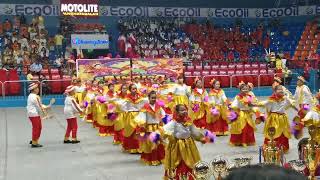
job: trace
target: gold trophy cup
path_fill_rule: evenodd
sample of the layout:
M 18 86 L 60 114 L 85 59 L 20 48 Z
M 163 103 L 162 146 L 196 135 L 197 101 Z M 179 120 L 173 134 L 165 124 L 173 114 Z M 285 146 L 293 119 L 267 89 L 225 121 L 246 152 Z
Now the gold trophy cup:
M 228 165 L 226 160 L 221 158 L 216 158 L 218 159 L 214 159 L 211 163 L 213 174 L 216 180 L 222 180 L 222 179 L 228 172 Z
M 282 163 L 283 152 L 281 148 L 277 147 L 275 142 L 274 140 L 274 136 L 276 132 L 276 130 L 274 127 L 270 127 L 269 129 L 268 127 L 268 134 L 270 138 L 270 140 L 267 145 L 264 146 L 262 150 L 263 150 L 264 163 L 269 164 L 282 165 L 283 161 Z
M 309 179 L 314 180 L 315 178 L 315 173 L 316 169 L 319 165 L 320 155 L 320 149 L 319 144 L 318 146 L 315 140 L 314 140 L 316 136 L 316 130 L 317 130 L 316 126 L 312 125 L 308 127 L 308 130 L 310 137 L 308 144 L 303 148 L 303 159 L 306 164 L 307 168 L 308 167 L 310 174 Z
M 196 180 L 209 180 L 209 179 L 211 175 L 211 170 L 209 164 L 203 161 L 198 162 L 196 165 L 195 165 L 193 169 L 193 173 L 192 177 Z

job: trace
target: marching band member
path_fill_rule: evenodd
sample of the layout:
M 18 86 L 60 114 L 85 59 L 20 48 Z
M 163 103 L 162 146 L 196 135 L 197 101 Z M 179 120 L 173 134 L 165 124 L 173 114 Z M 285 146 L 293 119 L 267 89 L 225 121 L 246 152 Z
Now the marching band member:
M 313 97 L 311 92 L 308 86 L 305 85 L 306 80 L 301 76 L 298 77 L 298 78 L 296 90 L 294 96 L 296 103 L 299 107 L 300 109 L 298 113 L 300 119 L 303 119 L 306 114 L 310 109 L 313 103 Z
M 313 125 L 317 128 L 317 133 L 315 139 L 315 140 L 320 146 L 320 91 L 318 94 L 317 92 L 316 99 L 318 100 L 318 104 L 310 110 L 302 120 L 302 121 L 306 127 Z
M 67 127 L 65 135 L 64 143 L 70 143 L 74 144 L 79 143 L 81 142 L 77 139 L 77 131 L 78 127 L 77 122 L 76 113 L 80 113 L 84 111 L 76 101 L 76 99 L 74 98 L 76 87 L 72 85 L 71 85 L 66 88 L 65 93 L 67 95 L 64 103 L 65 104 L 64 109 L 64 114 L 67 121 Z M 72 141 L 69 140 L 70 134 L 71 132 L 72 134 Z
M 45 114 L 45 110 L 44 106 L 41 102 L 41 100 L 38 94 L 39 94 L 39 84 L 35 83 L 31 83 L 28 88 L 28 89 L 30 92 L 30 93 L 27 100 L 27 113 L 30 120 L 32 124 L 32 140 L 30 143 L 32 148 L 37 148 L 42 147 L 42 145 L 38 143 L 38 141 L 40 137 L 42 128 L 42 124 L 40 114 Z
M 164 159 L 165 151 L 164 146 L 160 139 L 155 136 L 160 136 L 159 132 L 161 127 L 160 126 L 161 120 L 165 117 L 165 113 L 161 106 L 156 102 L 157 98 L 157 94 L 155 91 L 151 91 L 148 95 L 149 103 L 144 104 L 144 105 L 140 112 L 136 117 L 136 121 L 138 126 L 136 131 L 143 137 L 148 137 L 147 139 L 143 139 L 140 141 L 141 157 L 142 162 L 148 165 L 160 165 Z
M 291 137 L 291 131 L 288 116 L 285 111 L 290 107 L 295 108 L 292 103 L 292 101 L 288 97 L 284 95 L 283 86 L 279 85 L 274 88 L 274 93 L 269 97 L 267 101 L 261 102 L 266 108 L 268 113 L 268 116 L 265 122 L 264 130 L 264 134 L 265 138 L 264 144 L 267 144 L 269 142 L 270 138 L 268 134 L 268 130 L 270 127 L 274 127 L 276 129 L 274 137 L 275 138 L 274 140 L 279 148 L 282 147 L 284 151 L 284 152 L 288 152 L 289 148 L 289 140 Z
M 139 153 L 140 151 L 139 146 L 139 142 L 136 136 L 136 129 L 137 125 L 134 119 L 138 114 L 141 109 L 146 102 L 146 99 L 141 96 L 137 91 L 137 88 L 135 84 L 130 84 L 129 89 L 130 92 L 125 99 L 125 101 L 119 106 L 123 109 L 122 110 L 126 112 L 126 114 L 124 118 L 124 135 L 123 142 L 122 146 L 124 151 L 131 153 Z
M 230 137 L 230 143 L 231 145 L 242 146 L 247 146 L 254 145 L 255 143 L 255 138 L 254 131 L 256 130 L 255 123 L 252 118 L 253 115 L 252 110 L 253 102 L 253 98 L 249 93 L 249 89 L 248 85 L 244 83 L 239 83 L 240 92 L 235 98 L 231 105 L 231 109 L 235 110 L 229 113 L 228 117 L 231 122 L 230 131 L 231 136 Z
M 113 144 L 122 144 L 123 140 L 123 136 L 124 120 L 126 113 L 119 108 L 117 108 L 118 113 L 117 111 L 118 116 L 117 119 L 114 124 L 114 135 Z M 127 88 L 126 84 L 122 84 L 120 88 L 120 91 L 117 95 L 117 101 L 124 101 L 127 95 Z
M 188 97 L 190 93 L 190 89 L 184 82 L 183 76 L 179 76 L 178 78 L 178 82 L 173 89 L 174 103 L 172 105 L 172 111 L 174 111 L 174 107 L 178 104 L 183 104 L 188 106 L 189 104 L 189 102 Z
M 205 128 L 206 126 L 206 109 L 205 102 L 208 102 L 208 95 L 205 89 L 204 90 L 202 86 L 202 82 L 199 78 L 195 78 L 194 82 L 194 86 L 190 94 L 189 101 L 190 99 L 190 107 L 192 110 L 189 115 L 193 121 L 194 125 L 200 128 Z
M 186 106 L 182 104 L 178 104 L 175 109 L 173 120 L 166 124 L 163 128 L 162 136 L 169 141 L 166 147 L 165 154 L 164 166 L 165 170 L 165 175 L 164 179 L 181 179 L 182 176 L 187 176 L 189 180 L 193 178 L 188 175 L 192 174 L 192 170 L 195 164 L 200 161 L 200 155 L 196 145 L 195 141 L 199 141 L 203 143 L 206 143 L 205 133 L 200 130 L 201 129 L 196 128 L 192 121 L 188 116 L 188 114 Z
M 228 129 L 227 116 L 227 104 L 228 106 L 227 98 L 224 91 L 220 87 L 220 82 L 214 79 L 212 79 L 210 83 L 212 85 L 212 89 L 210 91 L 208 96 L 207 109 L 207 120 L 206 118 L 207 124 L 207 129 L 221 136 L 228 135 L 229 133 Z

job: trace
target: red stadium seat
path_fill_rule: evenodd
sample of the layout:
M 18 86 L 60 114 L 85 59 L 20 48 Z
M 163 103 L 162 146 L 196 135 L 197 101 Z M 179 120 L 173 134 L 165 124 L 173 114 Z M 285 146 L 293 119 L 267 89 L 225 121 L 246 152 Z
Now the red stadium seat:
M 218 75 L 218 71 L 211 71 L 210 74 L 213 75 Z
M 206 76 L 210 75 L 210 72 L 208 71 L 203 71 L 202 74 L 202 76 Z
M 207 70 L 211 70 L 211 66 L 204 66 L 204 68 L 202 69 Z
M 193 72 L 193 76 L 201 76 L 201 72 L 195 71 Z
M 245 63 L 244 68 L 247 69 L 251 68 L 251 64 L 246 64 Z
M 233 69 L 228 69 L 228 75 L 230 75 L 230 76 L 235 74 L 235 70 Z
M 195 66 L 195 70 L 198 71 L 202 71 L 202 66 Z
M 185 81 L 186 85 L 191 86 L 193 85 L 193 80 L 194 82 L 195 77 L 185 77 Z
M 267 65 L 265 64 L 260 64 L 260 69 L 266 69 Z
M 185 72 L 184 75 L 187 76 L 191 76 L 193 74 L 190 72 Z

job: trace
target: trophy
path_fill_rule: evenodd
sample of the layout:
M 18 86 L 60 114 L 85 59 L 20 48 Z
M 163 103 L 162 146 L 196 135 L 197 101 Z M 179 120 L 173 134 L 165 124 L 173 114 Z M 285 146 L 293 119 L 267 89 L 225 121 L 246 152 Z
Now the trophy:
M 275 141 L 274 142 L 274 137 L 276 130 L 274 127 L 270 127 L 269 129 L 268 127 L 268 134 L 270 138 L 270 140 L 267 145 L 263 146 L 261 150 L 260 151 L 260 156 L 259 158 L 261 162 L 261 157 L 262 155 L 264 159 L 264 163 L 268 164 L 283 165 L 283 152 L 281 148 L 277 147 Z M 262 150 L 262 154 L 261 152 Z
M 193 173 L 192 177 L 197 180 L 209 180 L 210 175 L 211 177 L 211 172 L 209 164 L 205 163 L 207 162 L 201 161 L 199 162 L 195 165 L 193 169 Z
M 298 172 L 299 172 L 303 174 L 304 174 L 304 171 L 306 167 L 305 162 L 302 160 L 292 160 L 288 162 L 290 164 L 291 168 Z
M 306 164 L 307 168 L 308 167 L 310 174 L 309 179 L 315 179 L 315 173 L 316 169 L 319 165 L 320 155 L 320 147 L 316 142 L 314 139 L 315 139 L 317 131 L 316 127 L 313 125 L 312 125 L 308 127 L 308 131 L 310 135 L 310 138 L 307 145 L 303 148 L 303 159 Z
M 222 180 L 222 179 L 228 172 L 228 168 L 227 161 L 221 158 L 216 158 L 218 159 L 214 159 L 211 163 L 213 174 L 216 180 Z
M 251 164 L 252 158 L 250 157 L 241 157 L 239 158 L 235 158 L 233 159 L 235 163 L 235 168 L 243 167 Z

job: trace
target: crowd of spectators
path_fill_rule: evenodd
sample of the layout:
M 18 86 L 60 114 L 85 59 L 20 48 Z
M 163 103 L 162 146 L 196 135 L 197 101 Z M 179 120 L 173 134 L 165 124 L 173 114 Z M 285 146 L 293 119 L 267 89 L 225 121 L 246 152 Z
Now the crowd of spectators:
M 14 68 L 21 72 L 25 73 L 29 72 L 33 74 L 39 74 L 42 69 L 47 69 L 51 67 L 62 67 L 69 59 L 73 59 L 72 52 L 69 46 L 67 46 L 67 38 L 61 33 L 65 32 L 60 29 L 54 36 L 50 36 L 45 26 L 45 18 L 42 16 L 34 16 L 29 24 L 25 17 L 23 16 L 15 16 L 12 20 L 6 19 L 0 24 L 0 44 L 1 68 L 10 69 Z
M 187 59 L 193 59 L 200 60 L 202 55 L 204 54 L 203 49 L 200 48 L 198 42 L 192 40 L 180 27 L 186 22 L 177 18 L 175 19 L 169 19 L 171 18 L 163 19 L 130 18 L 126 19 L 120 19 L 119 24 L 120 35 L 118 41 L 118 48 L 119 52 L 122 57 L 127 57 L 131 58 L 135 57 L 150 58 L 163 58 L 184 57 Z

